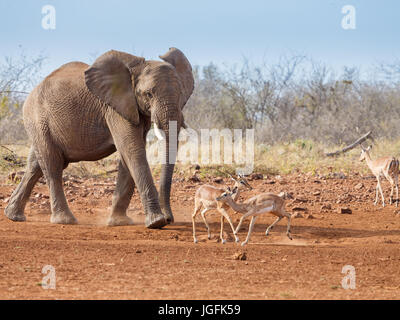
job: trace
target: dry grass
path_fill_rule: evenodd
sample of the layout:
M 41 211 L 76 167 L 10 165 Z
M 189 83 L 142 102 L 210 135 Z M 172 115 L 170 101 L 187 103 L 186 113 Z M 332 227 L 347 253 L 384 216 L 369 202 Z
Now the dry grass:
M 366 164 L 359 162 L 360 148 L 358 147 L 345 154 L 333 158 L 323 155 L 327 152 L 336 151 L 343 146 L 336 146 L 328 147 L 324 145 L 307 140 L 298 140 L 291 143 L 278 144 L 274 145 L 266 145 L 262 144 L 255 147 L 255 153 L 254 172 L 262 173 L 271 175 L 282 174 L 287 174 L 295 172 L 302 172 L 312 174 L 326 175 L 330 173 L 342 173 L 346 175 L 350 175 L 357 172 L 363 175 L 370 175 L 369 170 Z M 82 162 L 70 164 L 66 170 L 67 174 L 75 175 L 83 177 L 104 176 L 115 175 L 115 170 L 117 169 L 118 153 L 112 155 L 99 161 L 89 162 L 84 161 Z M 226 176 L 225 171 L 231 174 L 235 172 L 235 165 L 203 165 L 199 162 L 200 166 L 200 170 L 195 170 L 194 165 L 178 163 L 174 171 L 179 175 L 187 177 L 192 176 L 195 172 L 199 178 L 203 178 L 211 176 Z M 378 157 L 387 155 L 400 156 L 400 140 L 393 141 L 383 140 L 379 140 L 374 143 L 372 154 L 373 159 Z M 9 161 L 4 160 L 4 156 L 13 154 L 4 148 L 0 148 L 0 174 L 7 183 L 9 173 L 25 170 L 23 165 L 19 165 Z M 29 151 L 29 147 L 22 145 L 6 145 L 5 147 L 13 151 L 15 156 L 19 159 L 25 161 Z M 161 165 L 154 165 L 151 170 L 156 177 L 160 174 Z
M 359 161 L 359 158 L 361 149 L 358 147 L 346 153 L 336 157 L 326 157 L 325 152 L 337 151 L 345 146 L 337 146 L 329 147 L 307 140 L 298 140 L 293 143 L 273 145 L 274 146 L 260 145 L 256 146 L 255 157 L 255 171 L 261 170 L 263 167 L 272 168 L 282 174 L 292 173 L 297 171 L 316 174 L 327 174 L 332 172 L 350 174 L 357 172 L 363 174 L 369 174 L 369 170 L 366 164 Z M 391 155 L 396 157 L 400 157 L 400 140 L 393 141 L 379 140 L 374 143 L 371 155 L 373 159 L 383 156 Z

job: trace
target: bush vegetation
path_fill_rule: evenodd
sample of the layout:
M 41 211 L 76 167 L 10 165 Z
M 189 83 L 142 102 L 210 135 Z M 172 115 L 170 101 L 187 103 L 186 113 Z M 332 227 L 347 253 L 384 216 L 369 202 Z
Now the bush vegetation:
M 217 66 L 211 63 L 205 67 L 194 66 L 195 89 L 184 110 L 186 124 L 195 130 L 206 128 L 255 129 L 255 171 L 271 174 L 282 174 L 299 171 L 320 174 L 335 172 L 351 173 L 355 171 L 368 174 L 367 165 L 358 163 L 359 147 L 337 158 L 327 158 L 323 153 L 336 150 L 353 141 L 371 129 L 375 142 L 373 157 L 390 154 L 399 157 L 400 138 L 400 61 L 377 65 L 365 70 L 353 67 L 345 67 L 339 73 L 326 65 L 301 55 L 286 55 L 274 63 L 264 63 L 256 66 L 246 60 L 234 66 Z M 18 59 L 4 58 L 0 65 L 0 144 L 12 150 L 20 157 L 26 157 L 29 143 L 22 122 L 22 105 L 27 93 L 43 78 L 41 72 L 44 56 L 28 57 L 23 52 Z M 84 176 L 109 174 L 116 165 L 117 154 L 95 163 L 83 162 L 68 167 L 69 172 Z M 0 147 L 0 174 L 18 169 L 19 165 L 8 160 L 12 152 Z M 201 167 L 202 175 L 209 174 L 218 175 L 218 169 L 211 165 Z M 155 165 L 154 173 L 160 169 Z M 182 170 L 184 164 L 176 169 Z M 225 169 L 231 172 L 233 167 Z

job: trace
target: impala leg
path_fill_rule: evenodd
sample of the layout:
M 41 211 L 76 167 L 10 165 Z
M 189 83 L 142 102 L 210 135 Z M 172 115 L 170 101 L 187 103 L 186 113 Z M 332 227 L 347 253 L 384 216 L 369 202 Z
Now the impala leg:
M 396 194 L 396 207 L 398 207 L 399 197 L 398 182 L 398 177 L 396 174 L 394 181 L 395 179 Z
M 286 234 L 289 239 L 292 240 L 291 234 L 290 231 L 291 220 L 291 216 L 288 212 L 286 216 L 288 220 L 287 229 L 287 230 Z
M 394 186 L 394 179 L 388 174 L 386 177 L 389 182 L 391 186 L 391 191 L 390 195 L 389 204 L 392 204 L 393 202 Z
M 391 205 L 393 203 L 393 199 L 394 189 L 394 184 L 391 184 L 391 190 L 389 202 Z
M 384 197 L 380 181 L 380 179 L 378 176 L 378 188 L 381 195 L 382 201 L 382 206 L 385 207 L 385 204 Z
M 211 234 L 210 230 L 209 225 L 206 220 L 205 213 L 210 210 L 206 208 L 201 211 L 201 216 L 207 229 L 208 235 L 208 239 L 211 239 Z
M 245 218 L 252 216 L 255 212 L 253 212 L 252 210 L 248 212 L 242 216 L 237 227 L 236 226 L 235 234 L 238 234 L 239 231 Z
M 243 222 L 244 218 L 244 216 L 242 216 L 240 220 L 238 225 L 237 226 L 235 230 L 235 232 L 237 235 L 239 231 Z
M 236 236 L 238 233 L 238 232 L 240 229 L 245 218 L 252 216 L 257 213 L 256 211 L 252 210 L 251 210 L 242 216 L 236 229 L 235 232 Z M 245 241 L 241 244 L 244 245 L 248 242 Z M 248 232 L 247 238 L 250 238 L 249 234 Z M 271 208 L 272 210 L 272 207 Z M 253 223 L 254 225 L 254 222 Z M 250 232 L 250 229 L 249 230 Z
M 378 185 L 379 185 L 377 182 L 376 189 L 376 195 L 374 203 L 375 207 L 376 206 L 378 202 L 379 189 Z
M 230 225 L 235 238 L 235 242 L 239 242 L 239 239 L 237 235 L 236 230 L 235 230 L 231 219 L 227 212 L 223 209 L 221 207 L 220 211 L 223 217 L 226 218 L 226 219 Z
M 196 237 L 195 220 L 195 218 L 199 211 L 200 207 L 201 206 L 195 203 L 195 206 L 194 211 L 192 215 L 192 221 L 193 231 L 193 235 L 194 243 L 197 243 L 198 241 Z
M 269 233 L 273 228 L 283 217 L 284 216 L 281 216 L 277 218 L 266 230 L 265 234 L 267 237 Z
M 396 206 L 397 208 L 399 199 L 398 196 L 398 176 L 395 172 L 393 175 L 394 176 L 388 177 L 391 179 L 387 179 L 390 181 L 391 185 L 391 201 L 390 203 L 392 204 L 394 200 L 393 201 L 394 188 L 396 188 L 396 201 L 395 199 Z
M 225 242 L 224 238 L 223 240 L 223 235 L 224 221 L 224 217 L 221 213 L 220 228 L 220 235 L 221 243 L 224 244 Z
M 255 222 L 257 218 L 257 216 L 252 216 L 251 221 L 249 226 L 249 230 L 246 238 L 241 244 L 242 246 L 246 245 L 249 241 L 250 240 L 250 236 L 254 227 Z

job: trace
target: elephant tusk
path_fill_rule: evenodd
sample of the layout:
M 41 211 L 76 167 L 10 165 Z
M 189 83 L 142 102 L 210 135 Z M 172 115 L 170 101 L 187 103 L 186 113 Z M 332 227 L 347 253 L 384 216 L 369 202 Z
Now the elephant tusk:
M 154 131 L 156 136 L 159 140 L 163 140 L 164 138 L 164 134 L 157 126 L 155 122 L 154 125 Z

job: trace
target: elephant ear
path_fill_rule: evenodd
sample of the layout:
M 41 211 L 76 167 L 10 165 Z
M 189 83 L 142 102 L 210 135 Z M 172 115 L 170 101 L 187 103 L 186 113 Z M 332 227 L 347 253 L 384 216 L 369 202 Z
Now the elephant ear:
M 134 66 L 141 62 L 134 59 L 129 59 L 129 56 L 136 58 L 134 56 L 116 51 L 109 51 L 98 58 L 85 72 L 85 81 L 89 91 L 115 110 L 123 117 L 135 125 L 139 125 L 139 113 L 134 91 L 133 77 L 130 71 Z M 143 62 L 145 60 L 141 58 Z
M 179 49 L 171 47 L 168 52 L 163 55 L 158 56 L 163 60 L 169 63 L 174 66 L 180 78 L 182 84 L 183 90 L 183 102 L 182 109 L 186 103 L 193 91 L 194 87 L 194 79 L 191 66 L 188 60 L 182 52 Z

